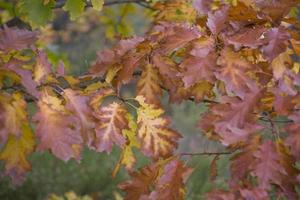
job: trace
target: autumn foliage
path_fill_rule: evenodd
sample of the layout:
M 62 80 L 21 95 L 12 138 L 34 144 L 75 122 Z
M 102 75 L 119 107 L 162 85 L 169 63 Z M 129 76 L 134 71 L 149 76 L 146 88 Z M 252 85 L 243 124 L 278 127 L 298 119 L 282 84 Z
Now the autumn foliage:
M 80 162 L 82 149 L 86 147 L 94 151 L 111 153 L 113 146 L 119 147 L 122 152 L 112 175 L 117 176 L 118 170 L 123 166 L 132 178 L 118 187 L 126 193 L 125 200 L 175 200 L 184 199 L 186 181 L 193 170 L 193 166 L 186 166 L 184 159 L 184 155 L 176 150 L 180 139 L 184 136 L 171 127 L 171 118 L 166 115 L 161 103 L 162 94 L 167 94 L 170 103 L 174 104 L 189 101 L 208 104 L 209 108 L 199 121 L 198 126 L 209 139 L 220 142 L 227 150 L 222 153 L 231 154 L 228 190 L 216 189 L 207 194 L 206 199 L 215 200 L 226 200 L 245 199 L 262 200 L 274 197 L 299 200 L 300 172 L 296 165 L 300 160 L 300 66 L 299 62 L 300 48 L 299 21 L 293 13 L 300 0 L 172 0 L 168 1 L 139 1 L 150 7 L 153 13 L 153 27 L 142 37 L 136 36 L 120 40 L 114 47 L 97 53 L 97 59 L 86 74 L 76 77 L 65 74 L 63 63 L 58 63 L 56 67 L 50 63 L 44 50 L 38 45 L 39 31 L 7 26 L 3 24 L 0 35 L 0 158 L 5 166 L 4 174 L 10 177 L 14 184 L 21 184 L 31 168 L 27 156 L 37 151 L 48 151 L 58 158 L 64 161 L 75 159 Z M 136 160 L 133 149 L 137 149 L 151 160 L 150 164 L 136 171 L 134 168 Z M 135 95 L 128 99 L 122 96 L 122 90 L 130 83 L 135 85 Z M 61 1 L 45 0 L 42 5 L 46 9 L 61 8 Z M 71 14 L 71 19 L 80 16 L 72 6 L 71 1 L 67 0 L 63 8 Z M 94 0 L 92 4 L 79 1 L 83 11 L 85 6 L 95 6 L 100 11 L 105 2 Z M 35 28 L 41 25 L 25 13 L 23 17 Z M 218 157 L 212 160 L 211 176 L 216 176 Z M 28 105 L 36 107 L 33 115 L 28 113 Z

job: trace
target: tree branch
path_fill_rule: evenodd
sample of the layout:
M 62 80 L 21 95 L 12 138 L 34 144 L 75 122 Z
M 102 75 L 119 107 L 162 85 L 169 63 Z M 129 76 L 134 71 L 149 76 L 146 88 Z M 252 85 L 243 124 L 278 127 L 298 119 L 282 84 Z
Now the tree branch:
M 133 3 L 134 3 L 140 6 L 153 10 L 155 10 L 154 8 L 149 5 L 148 4 L 148 3 L 142 0 L 112 0 L 114 1 L 104 2 L 103 6 L 108 6 L 120 4 Z M 65 5 L 66 1 L 67 0 L 58 0 L 53 8 L 54 9 L 62 8 Z M 86 7 L 92 7 L 92 3 L 90 1 L 86 1 Z
M 230 151 L 232 152 L 206 152 L 190 153 L 181 153 L 178 155 L 183 156 L 205 156 L 220 155 L 228 155 L 234 153 L 234 151 Z

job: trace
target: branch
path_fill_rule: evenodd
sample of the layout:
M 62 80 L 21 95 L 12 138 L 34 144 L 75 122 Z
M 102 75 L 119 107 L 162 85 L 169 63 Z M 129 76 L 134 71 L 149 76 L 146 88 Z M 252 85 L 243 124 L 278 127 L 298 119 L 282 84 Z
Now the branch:
M 279 120 L 267 119 L 263 117 L 260 117 L 259 120 L 262 121 L 266 122 L 279 123 L 292 123 L 295 121 L 291 120 L 287 119 L 288 120 Z
M 235 152 L 233 151 L 229 152 L 207 152 L 191 153 L 181 153 L 178 155 L 183 156 L 205 156 L 220 155 L 229 155 Z
M 113 0 L 115 1 L 104 2 L 103 6 L 108 6 L 120 4 L 133 3 L 134 3 L 145 8 L 152 9 L 150 10 L 155 10 L 154 8 L 148 5 L 148 3 L 142 0 Z M 54 6 L 53 9 L 56 9 L 61 8 L 65 5 L 66 1 L 67 0 L 58 0 Z M 84 2 L 86 3 L 86 7 L 92 7 L 92 3 L 89 1 Z

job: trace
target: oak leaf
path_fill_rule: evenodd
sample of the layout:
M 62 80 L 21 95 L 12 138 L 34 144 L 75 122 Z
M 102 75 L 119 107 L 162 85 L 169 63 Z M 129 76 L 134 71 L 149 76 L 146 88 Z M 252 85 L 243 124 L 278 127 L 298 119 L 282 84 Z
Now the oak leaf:
M 123 183 L 119 184 L 119 188 L 125 191 L 126 193 L 124 200 L 139 200 L 144 198 L 147 199 L 148 195 L 149 195 L 154 184 L 156 180 L 159 175 L 160 166 L 155 163 L 148 166 L 142 168 L 137 172 L 130 173 L 132 180 L 127 181 Z
M 115 144 L 121 147 L 123 147 L 126 141 L 123 135 L 122 134 L 122 130 L 127 128 L 128 126 L 128 121 L 126 117 L 127 111 L 122 105 L 115 102 L 114 102 L 110 104 L 109 105 L 100 107 L 99 111 L 93 113 L 94 116 L 98 121 L 95 128 L 96 134 L 96 138 L 94 142 L 94 146 L 95 146 L 97 151 L 101 152 L 105 151 L 107 152 L 111 152 L 113 144 Z
M 93 137 L 95 125 L 95 121 L 92 115 L 92 110 L 89 105 L 90 98 L 87 96 L 77 91 L 70 89 L 65 89 L 63 95 L 65 97 L 66 101 L 65 107 L 70 111 L 79 119 L 81 129 L 81 133 L 83 138 L 88 146 L 90 146 L 94 138 Z
M 287 42 L 290 37 L 290 34 L 282 27 L 278 27 L 280 28 L 272 28 L 267 31 L 264 35 L 264 41 L 265 45 L 262 48 L 262 52 L 266 59 L 267 59 L 270 61 L 271 61 L 286 50 L 287 46 Z
M 257 177 L 259 186 L 260 188 L 268 190 L 271 189 L 271 184 L 275 184 L 279 186 L 282 184 L 282 176 L 287 174 L 286 170 L 284 168 L 280 163 L 280 158 L 276 151 L 276 147 L 274 143 L 270 140 L 266 140 L 262 145 L 261 144 L 258 151 L 254 153 L 255 158 L 256 156 L 257 161 L 251 173 L 252 175 Z
M 230 168 L 231 172 L 231 176 L 230 185 L 233 186 L 239 185 L 240 182 L 246 178 L 253 169 L 256 159 L 254 155 L 256 151 L 257 151 L 261 141 L 261 137 L 259 136 L 254 136 L 242 146 L 241 151 L 230 158 L 231 162 Z
M 51 73 L 52 69 L 52 67 L 48 60 L 46 53 L 44 51 L 38 50 L 37 52 L 36 65 L 34 66 L 33 77 L 34 75 L 34 80 L 39 84 L 41 84 L 43 82 L 47 75 Z
M 163 173 L 156 182 L 154 191 L 150 193 L 149 199 L 162 200 L 183 200 L 185 195 L 185 184 L 186 180 L 190 174 L 191 173 L 191 169 L 186 167 L 183 162 L 176 159 L 175 159 L 173 160 L 172 160 L 164 166 Z
M 297 159 L 298 162 L 300 159 L 300 134 L 299 130 L 300 126 L 300 114 L 297 112 L 289 116 L 289 119 L 293 120 L 294 123 L 287 126 L 286 125 L 286 130 L 288 133 L 288 135 L 286 139 L 285 140 L 286 145 L 290 147 L 291 149 L 291 151 L 292 155 Z
M 23 124 L 21 128 L 21 133 L 19 137 L 18 137 L 14 135 L 10 135 L 5 146 L 4 147 L 0 152 L 0 160 L 4 160 L 5 162 L 5 173 L 3 174 L 10 176 L 12 180 L 12 181 L 15 185 L 19 185 L 23 183 L 25 180 L 25 176 L 27 171 L 31 170 L 31 165 L 27 159 L 28 155 L 32 153 L 34 149 L 35 143 L 33 134 L 29 125 L 30 124 Z
M 126 117 L 128 121 L 128 129 L 124 129 L 122 132 L 123 134 L 126 138 L 126 143 L 122 150 L 122 152 L 120 156 L 120 158 L 113 172 L 113 175 L 114 177 L 119 170 L 122 164 L 123 165 L 124 165 L 126 170 L 129 171 L 131 171 L 136 161 L 136 159 L 135 157 L 132 149 L 135 147 L 136 148 L 140 148 L 140 144 L 137 138 L 137 125 L 134 119 L 133 120 L 133 116 L 128 113 L 126 116 Z
M 75 158 L 80 161 L 80 153 L 79 151 L 83 144 L 83 140 L 80 131 L 80 123 L 79 119 L 70 113 L 65 107 L 60 99 L 50 94 L 45 90 L 44 90 L 39 100 L 38 105 L 39 111 L 33 116 L 33 121 L 37 123 L 36 130 L 36 135 L 40 142 L 36 149 L 42 151 L 49 150 L 57 157 L 62 160 L 67 161 L 71 158 Z
M 146 64 L 146 66 L 145 66 L 141 76 L 137 83 L 137 95 L 140 95 L 145 97 L 146 104 L 147 103 L 160 105 L 159 97 L 160 96 L 162 95 L 162 90 L 160 86 L 160 78 L 158 72 L 159 71 L 150 64 Z
M 211 31 L 213 35 L 217 35 L 225 28 L 228 15 L 228 8 L 227 6 L 223 6 L 223 7 L 217 10 L 208 12 L 207 25 L 210 30 Z
M 28 123 L 28 120 L 26 110 L 27 105 L 25 101 L 24 102 L 23 97 L 21 94 L 17 93 L 10 95 L 6 93 L 0 93 L 0 123 L 1 121 L 0 130 L 0 144 L 4 144 L 9 136 L 9 135 L 13 135 L 17 137 L 19 137 L 20 136 L 22 132 L 22 128 L 25 123 Z
M 143 153 L 147 156 L 156 158 L 163 157 L 167 157 L 171 155 L 177 146 L 177 142 L 179 138 L 181 138 L 180 134 L 173 130 L 169 128 L 170 121 L 166 118 L 160 116 L 165 112 L 159 108 L 155 108 L 155 105 L 145 103 L 145 98 L 142 96 L 137 96 L 136 99 L 139 102 L 140 106 L 137 110 L 138 135 L 138 137 L 141 143 L 141 149 Z
M 33 32 L 28 30 L 15 28 L 9 28 L 5 25 L 3 30 L 2 28 L 0 31 L 0 48 L 1 50 L 6 52 L 12 50 L 20 50 L 28 48 L 32 45 L 34 44 L 34 43 L 37 39 L 37 32 Z
M 232 92 L 234 93 L 241 98 L 244 99 L 247 92 L 250 92 L 257 89 L 257 85 L 255 81 L 251 79 L 249 75 L 248 74 L 249 71 L 254 69 L 255 67 L 245 59 L 238 53 L 234 52 L 228 48 L 222 51 L 221 56 L 221 57 L 218 62 L 222 66 L 216 73 L 215 71 L 216 78 L 224 82 L 227 93 L 229 94 Z
M 260 97 L 260 91 L 257 91 L 246 95 L 245 100 L 241 100 L 237 98 L 231 97 L 222 97 L 220 105 L 216 105 L 212 108 L 212 112 L 219 117 L 216 121 L 214 125 L 214 130 L 221 138 L 222 144 L 226 146 L 235 144 L 241 142 L 246 141 L 250 135 L 254 133 L 263 127 L 257 124 L 256 120 L 252 113 L 256 108 L 258 101 Z
M 210 10 L 211 10 L 212 6 L 213 0 L 194 0 L 193 3 L 194 8 L 198 11 L 200 15 L 207 15 Z

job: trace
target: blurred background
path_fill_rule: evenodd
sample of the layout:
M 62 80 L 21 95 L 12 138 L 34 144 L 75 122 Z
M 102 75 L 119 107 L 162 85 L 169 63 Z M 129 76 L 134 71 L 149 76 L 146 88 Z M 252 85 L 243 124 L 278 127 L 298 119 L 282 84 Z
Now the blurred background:
M 97 51 L 113 46 L 121 38 L 128 37 L 134 35 L 143 35 L 151 26 L 152 13 L 146 8 L 132 4 L 106 6 L 100 13 L 89 8 L 75 21 L 70 21 L 67 13 L 57 9 L 53 22 L 41 30 L 40 45 L 45 47 L 53 65 L 63 59 L 68 73 L 74 75 L 83 75 L 95 60 Z M 0 177 L 0 200 L 64 199 L 73 200 L 78 199 L 121 200 L 123 195 L 116 185 L 129 178 L 123 168 L 114 179 L 111 175 L 112 171 L 118 161 L 120 152 L 116 147 L 111 154 L 99 153 L 88 150 L 84 150 L 81 163 L 72 160 L 66 163 L 57 159 L 49 153 L 35 153 L 31 155 L 32 171 L 28 173 L 26 181 L 22 186 L 13 187 L 7 178 Z M 163 100 L 164 107 L 173 120 L 173 127 L 183 135 L 178 152 L 208 152 L 223 151 L 218 144 L 207 140 L 196 126 L 202 113 L 206 111 L 206 105 L 187 102 L 170 106 L 165 93 Z M 219 174 L 214 182 L 209 177 L 211 160 L 215 157 L 201 156 L 183 157 L 187 164 L 195 169 L 188 181 L 186 200 L 204 199 L 204 193 L 209 191 L 213 185 L 225 188 L 225 181 L 228 176 L 228 161 L 229 157 L 225 155 L 219 158 L 218 163 Z M 138 158 L 136 169 L 146 164 L 149 160 L 137 152 Z M 133 90 L 129 87 L 124 90 L 132 94 Z

